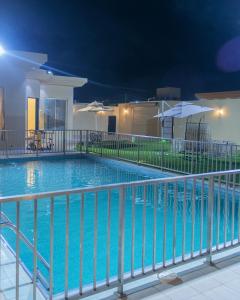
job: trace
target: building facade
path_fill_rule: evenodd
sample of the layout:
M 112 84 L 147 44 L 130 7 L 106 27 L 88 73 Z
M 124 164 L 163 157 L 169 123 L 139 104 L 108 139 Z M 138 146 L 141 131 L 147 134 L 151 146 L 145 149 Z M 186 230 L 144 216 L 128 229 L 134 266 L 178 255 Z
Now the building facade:
M 26 130 L 33 130 L 42 129 L 47 130 L 72 129 L 73 125 L 73 94 L 74 88 L 82 86 L 87 83 L 87 79 L 83 78 L 63 76 L 57 76 L 45 70 L 40 69 L 42 65 L 47 64 L 47 55 L 43 54 L 26 52 L 9 52 L 0 57 L 0 129 L 15 130 L 22 132 Z

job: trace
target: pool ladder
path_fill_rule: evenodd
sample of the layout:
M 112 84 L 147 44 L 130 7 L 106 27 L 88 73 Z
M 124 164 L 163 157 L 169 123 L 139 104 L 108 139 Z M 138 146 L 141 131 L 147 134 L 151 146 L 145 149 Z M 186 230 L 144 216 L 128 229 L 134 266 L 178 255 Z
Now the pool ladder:
M 14 232 L 17 236 L 17 229 L 15 224 L 8 218 L 4 212 L 0 211 L 0 227 L 4 227 L 8 228 Z M 49 291 L 49 284 L 39 269 L 37 271 L 37 278 L 40 284 L 48 291 Z M 32 252 L 34 252 L 34 247 L 33 245 L 25 235 L 20 231 L 18 231 L 19 237 Z M 41 261 L 43 265 L 49 273 L 50 267 L 48 263 L 41 254 L 37 251 L 36 254 L 37 258 Z M 32 280 L 33 278 L 31 272 L 27 271 L 28 272 Z M 13 252 L 15 256 L 15 252 L 13 250 Z

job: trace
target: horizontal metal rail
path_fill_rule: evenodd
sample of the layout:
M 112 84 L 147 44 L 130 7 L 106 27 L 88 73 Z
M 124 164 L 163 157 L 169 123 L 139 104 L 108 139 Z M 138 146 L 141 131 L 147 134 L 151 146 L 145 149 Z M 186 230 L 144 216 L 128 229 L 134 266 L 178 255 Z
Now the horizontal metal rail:
M 6 158 L 24 155 L 38 156 L 57 153 L 63 154 L 84 152 L 85 153 L 91 153 L 106 157 L 110 157 L 156 167 L 161 169 L 168 170 L 185 174 L 196 174 L 201 173 L 236 169 L 240 169 L 240 146 L 230 142 L 214 141 L 199 141 L 179 139 L 169 139 L 158 137 L 139 135 L 116 133 L 111 133 L 99 131 L 85 130 L 44 130 L 26 131 L 0 130 L 0 158 Z
M 49 287 L 48 298 L 52 299 L 54 295 L 55 283 L 60 281 L 57 276 L 61 276 L 58 261 L 63 262 L 63 278 L 62 287 L 57 289 L 63 291 L 58 296 L 64 299 L 73 296 L 78 297 L 117 285 L 119 295 L 124 295 L 124 285 L 126 281 L 133 280 L 146 274 L 151 273 L 204 256 L 212 263 L 213 253 L 233 247 L 240 244 L 240 190 L 236 183 L 236 177 L 240 174 L 240 170 L 225 171 L 139 181 L 43 193 L 4 197 L 0 198 L 2 212 L 9 203 L 16 202 L 16 225 L 11 226 L 17 234 L 17 241 L 23 237 L 19 227 L 20 221 L 20 211 L 23 201 L 31 201 L 33 221 L 33 244 L 28 244 L 33 252 L 33 299 L 36 299 L 36 289 L 38 285 L 38 259 L 49 269 Z M 41 201 L 49 201 L 48 212 L 41 221 L 48 225 L 44 227 L 46 231 L 46 252 L 50 253 L 48 262 L 37 253 L 41 243 L 37 234 L 41 228 L 38 219 L 39 209 Z M 59 234 L 53 234 L 58 230 L 63 231 L 62 252 L 53 245 L 59 245 Z M 16 271 L 20 262 L 19 241 L 13 249 L 16 253 Z M 61 212 L 61 217 L 55 222 L 56 213 Z M 16 279 L 16 286 L 19 287 L 19 270 Z M 103 261 L 106 274 L 101 273 Z M 99 225 L 104 220 L 104 229 Z M 72 228 L 76 230 L 72 239 Z M 20 296 L 17 291 L 16 300 Z M 74 219 L 71 217 L 74 210 Z

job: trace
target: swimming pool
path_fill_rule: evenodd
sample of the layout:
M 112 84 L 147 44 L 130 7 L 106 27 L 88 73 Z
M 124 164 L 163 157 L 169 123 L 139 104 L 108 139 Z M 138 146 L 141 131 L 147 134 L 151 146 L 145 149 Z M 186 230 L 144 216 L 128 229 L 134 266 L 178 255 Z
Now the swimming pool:
M 157 185 L 157 202 L 155 198 L 154 188 L 152 184 L 145 188 L 139 187 L 134 191 L 130 188 L 126 189 L 125 232 L 125 244 L 124 271 L 129 272 L 131 268 L 131 253 L 133 221 L 132 217 L 134 208 L 134 269 L 141 269 L 143 262 L 145 266 L 150 266 L 153 260 L 154 210 L 156 204 L 156 262 L 161 262 L 163 258 L 164 226 L 164 217 L 167 224 L 165 229 L 166 249 L 166 260 L 170 260 L 175 250 L 175 257 L 182 256 L 183 226 L 183 216 L 185 212 L 185 240 L 184 253 L 189 253 L 206 247 L 207 229 L 207 206 L 208 184 L 189 180 L 184 188 L 183 182 L 179 181 L 176 185 L 169 183 L 166 190 L 163 184 Z M 67 158 L 54 158 L 38 160 L 28 160 L 8 161 L 0 165 L 0 192 L 2 196 L 7 196 L 19 194 L 44 192 L 81 187 L 90 187 L 113 183 L 134 181 L 155 178 L 168 177 L 172 175 L 148 168 L 135 166 L 131 164 L 87 156 Z M 96 278 L 98 282 L 106 279 L 106 270 L 108 214 L 108 196 L 106 191 L 99 191 L 98 196 L 97 222 L 95 218 L 96 212 L 94 193 L 85 194 L 84 217 L 83 271 L 83 285 L 92 284 L 93 279 L 94 259 L 94 232 L 95 220 L 97 223 L 97 248 L 96 261 L 97 267 Z M 218 233 L 220 243 L 224 241 L 224 233 L 221 229 L 227 220 L 226 233 L 228 239 L 233 234 L 237 238 L 239 230 L 238 214 L 239 210 L 239 198 L 234 197 L 234 208 L 233 210 L 232 192 L 225 190 L 223 185 L 214 192 L 215 203 L 214 210 L 214 244 Z M 61 293 L 64 289 L 65 254 L 66 197 L 55 197 L 54 214 L 54 293 Z M 79 287 L 80 259 L 79 245 L 80 241 L 81 203 L 81 194 L 70 195 L 69 218 L 69 289 L 74 289 Z M 111 194 L 110 221 L 111 234 L 110 247 L 110 277 L 117 276 L 119 224 L 119 191 L 112 189 Z M 50 199 L 43 199 L 38 202 L 38 250 L 45 259 L 49 262 L 50 226 Z M 20 211 L 20 230 L 33 242 L 33 203 L 29 201 L 22 201 Z M 21 243 L 20 257 L 29 270 L 33 270 L 32 253 Z M 15 221 L 15 203 L 2 204 L 3 210 L 11 220 Z M 4 230 L 4 236 L 11 246 L 15 244 L 15 236 L 7 230 Z M 40 262 L 38 266 L 47 279 L 47 274 Z M 164 210 L 164 193 L 166 193 L 167 204 Z M 175 246 L 173 245 L 174 231 L 176 229 Z M 228 203 L 227 210 L 225 206 L 226 194 Z M 144 258 L 142 252 L 144 243 Z M 184 191 L 186 195 L 184 204 Z

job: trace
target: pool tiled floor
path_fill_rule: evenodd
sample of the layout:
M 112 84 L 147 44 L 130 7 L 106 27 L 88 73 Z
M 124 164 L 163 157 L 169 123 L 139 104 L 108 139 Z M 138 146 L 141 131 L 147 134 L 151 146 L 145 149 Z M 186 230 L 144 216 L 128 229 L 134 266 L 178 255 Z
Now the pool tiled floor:
M 3 242 L 1 242 L 0 257 L 0 300 L 16 300 L 16 289 L 15 278 L 16 274 L 15 257 Z M 20 265 L 19 274 L 20 285 L 19 288 L 19 296 L 20 300 L 33 300 L 33 286 L 30 278 L 23 268 Z M 37 300 L 45 300 L 41 293 L 37 289 Z

